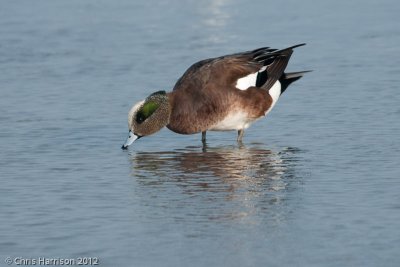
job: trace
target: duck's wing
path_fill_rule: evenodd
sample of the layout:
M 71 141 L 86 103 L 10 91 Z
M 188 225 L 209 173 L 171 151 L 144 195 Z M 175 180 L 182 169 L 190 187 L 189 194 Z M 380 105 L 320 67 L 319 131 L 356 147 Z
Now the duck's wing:
M 217 85 L 222 88 L 227 88 L 245 90 L 250 87 L 257 87 L 269 90 L 282 76 L 287 65 L 294 48 L 305 45 L 306 44 L 301 44 L 279 50 L 265 47 L 254 50 L 200 61 L 192 65 L 175 84 L 173 90 L 196 91 L 201 91 L 207 89 L 210 85 L 213 87 Z

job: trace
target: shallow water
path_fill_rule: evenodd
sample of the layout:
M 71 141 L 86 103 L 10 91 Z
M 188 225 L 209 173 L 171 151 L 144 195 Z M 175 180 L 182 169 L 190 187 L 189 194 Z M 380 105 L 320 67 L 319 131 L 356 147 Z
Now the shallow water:
M 62 258 L 97 257 L 103 266 L 399 266 L 400 223 L 400 112 L 398 88 L 400 67 L 400 30 L 397 17 L 400 6 L 396 1 L 366 1 L 338 2 L 288 1 L 276 3 L 236 0 L 202 1 L 142 1 L 12 1 L 2 2 L 0 10 L 0 253 L 2 266 L 5 258 Z M 243 146 L 236 144 L 236 132 L 210 132 L 206 147 L 201 146 L 200 135 L 183 136 L 164 130 L 153 136 L 140 139 L 127 152 L 119 149 L 127 134 L 127 113 L 131 105 L 157 90 L 170 90 L 184 70 L 197 60 L 269 45 L 277 48 L 305 42 L 307 46 L 296 49 L 288 67 L 289 71 L 314 70 L 290 87 L 267 118 L 256 122 L 245 134 Z

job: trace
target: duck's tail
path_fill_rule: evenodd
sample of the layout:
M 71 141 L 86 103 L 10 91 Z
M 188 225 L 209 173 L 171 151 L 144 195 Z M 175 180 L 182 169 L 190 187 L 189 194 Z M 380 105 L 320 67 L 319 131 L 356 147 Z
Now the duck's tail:
M 288 73 L 283 73 L 283 74 L 279 80 L 281 84 L 281 94 L 285 91 L 290 84 L 299 79 L 306 73 L 311 72 L 311 70 L 307 70 L 309 71 L 304 71 Z

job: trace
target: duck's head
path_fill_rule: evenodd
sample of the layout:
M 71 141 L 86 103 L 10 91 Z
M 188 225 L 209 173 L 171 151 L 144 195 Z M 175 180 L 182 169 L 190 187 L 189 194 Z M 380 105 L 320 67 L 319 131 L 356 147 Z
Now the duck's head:
M 122 149 L 126 149 L 136 140 L 144 136 L 150 135 L 160 130 L 169 123 L 169 119 L 171 110 L 167 95 L 165 91 L 159 91 L 154 93 L 149 96 L 144 100 L 139 102 L 133 106 L 129 112 L 128 119 L 128 124 L 129 132 L 128 137 L 124 145 L 122 145 Z

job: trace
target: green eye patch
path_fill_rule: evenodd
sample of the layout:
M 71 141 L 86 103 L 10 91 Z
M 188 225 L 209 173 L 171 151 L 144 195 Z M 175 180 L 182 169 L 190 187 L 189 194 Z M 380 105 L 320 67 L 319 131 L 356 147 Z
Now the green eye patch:
M 159 106 L 159 104 L 153 101 L 149 101 L 148 103 L 147 101 L 137 113 L 136 118 L 136 122 L 140 124 L 153 114 L 158 108 Z

